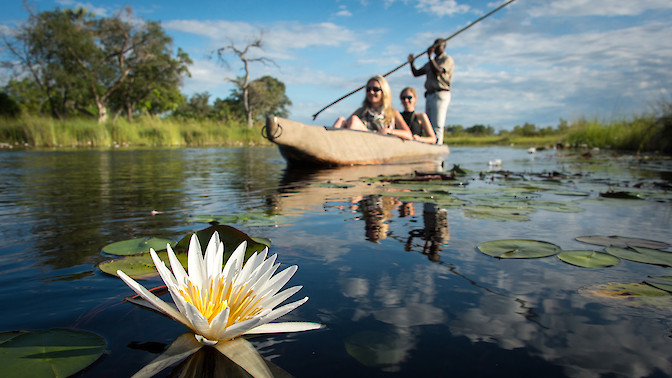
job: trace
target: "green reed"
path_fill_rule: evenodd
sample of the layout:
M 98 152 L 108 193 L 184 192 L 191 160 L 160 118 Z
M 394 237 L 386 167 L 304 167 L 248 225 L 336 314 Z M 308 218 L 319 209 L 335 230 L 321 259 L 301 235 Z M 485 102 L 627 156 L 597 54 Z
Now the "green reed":
M 261 134 L 261 124 L 249 128 L 244 124 L 233 121 L 221 122 L 213 120 L 182 120 L 174 118 L 165 119 L 149 117 L 138 117 L 131 122 L 121 117 L 101 124 L 92 119 L 76 119 L 58 120 L 48 117 L 27 115 L 14 119 L 0 119 L 0 144 L 39 147 L 101 147 L 124 146 L 204 146 L 227 145 L 269 145 Z

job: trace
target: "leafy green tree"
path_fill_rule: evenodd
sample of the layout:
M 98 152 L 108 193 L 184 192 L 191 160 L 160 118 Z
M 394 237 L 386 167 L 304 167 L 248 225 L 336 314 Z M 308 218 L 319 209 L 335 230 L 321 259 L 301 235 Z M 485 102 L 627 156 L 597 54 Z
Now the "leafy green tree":
M 176 78 L 186 71 L 186 64 L 190 63 L 186 54 L 180 53 L 177 59 L 172 59 L 170 52 L 171 39 L 166 36 L 158 23 L 131 21 L 131 10 L 128 8 L 109 18 L 98 18 L 85 10 L 58 10 L 31 14 L 27 22 L 10 37 L 4 36 L 4 46 L 18 64 L 14 66 L 18 75 L 27 72 L 49 100 L 49 109 L 54 117 L 63 118 L 69 114 L 87 114 L 97 117 L 100 122 L 107 120 L 109 108 L 114 106 L 132 111 L 139 102 L 156 93 L 155 89 L 171 94 L 180 81 Z M 130 77 L 135 82 L 122 89 Z M 176 97 L 172 95 L 158 97 L 162 99 Z M 128 101 L 118 101 L 123 96 Z
M 287 107 L 292 104 L 285 92 L 286 87 L 284 83 L 273 77 L 269 76 L 265 76 L 252 81 L 249 86 L 249 103 L 253 119 L 262 119 L 274 115 L 282 117 L 287 117 L 289 113 Z
M 184 104 L 180 105 L 174 113 L 174 115 L 185 118 L 198 119 L 205 119 L 211 116 L 213 108 L 209 103 L 209 99 L 211 95 L 207 92 L 193 94 Z

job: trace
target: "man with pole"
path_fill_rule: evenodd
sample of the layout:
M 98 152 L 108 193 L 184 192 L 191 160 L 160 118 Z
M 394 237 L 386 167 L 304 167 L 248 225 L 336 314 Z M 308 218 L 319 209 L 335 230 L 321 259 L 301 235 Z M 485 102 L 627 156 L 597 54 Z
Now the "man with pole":
M 442 39 L 437 39 L 432 46 L 429 47 L 427 51 L 429 62 L 419 69 L 415 69 L 414 62 L 415 58 L 412 53 L 408 57 L 412 73 L 416 77 L 426 75 L 425 86 L 425 109 L 437 137 L 437 144 L 443 144 L 443 137 L 446 118 L 448 108 L 451 98 L 451 83 L 454 67 L 454 62 L 451 56 L 445 53 L 446 40 Z

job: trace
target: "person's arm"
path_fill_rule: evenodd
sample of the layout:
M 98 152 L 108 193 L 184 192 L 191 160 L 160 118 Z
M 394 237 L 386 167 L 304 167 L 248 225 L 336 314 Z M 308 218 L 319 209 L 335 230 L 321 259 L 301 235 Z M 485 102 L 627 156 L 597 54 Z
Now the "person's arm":
M 388 133 L 406 140 L 413 140 L 413 137 L 409 127 L 408 126 L 399 112 L 395 109 L 394 111 L 395 115 L 395 129 L 388 129 Z
M 425 113 L 416 113 L 419 121 L 423 129 L 425 136 L 412 135 L 414 140 L 422 142 L 431 144 L 435 144 L 437 140 L 435 133 L 432 127 L 428 117 Z
M 436 60 L 436 56 L 435 55 L 433 60 L 432 56 L 434 52 L 434 46 L 432 46 L 427 50 L 427 54 L 429 59 L 430 67 L 434 74 L 437 76 L 444 74 L 446 71 L 446 69 L 438 64 Z
M 421 76 L 425 74 L 424 67 L 420 69 L 416 69 L 414 66 L 414 62 L 415 58 L 413 54 L 409 54 L 408 59 L 408 61 L 410 64 L 411 71 L 414 77 L 416 77 Z

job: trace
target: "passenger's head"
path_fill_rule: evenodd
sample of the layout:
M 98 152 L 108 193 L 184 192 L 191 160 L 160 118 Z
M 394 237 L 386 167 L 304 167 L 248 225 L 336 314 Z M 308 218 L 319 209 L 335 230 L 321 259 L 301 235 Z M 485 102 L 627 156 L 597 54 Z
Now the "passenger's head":
M 365 99 L 363 105 L 366 107 L 373 107 L 387 109 L 392 107 L 391 89 L 386 79 L 383 76 L 377 75 L 370 78 L 367 82 Z
M 417 93 L 415 89 L 411 87 L 407 87 L 402 90 L 400 94 L 400 98 L 402 105 L 406 111 L 414 111 L 417 100 Z

